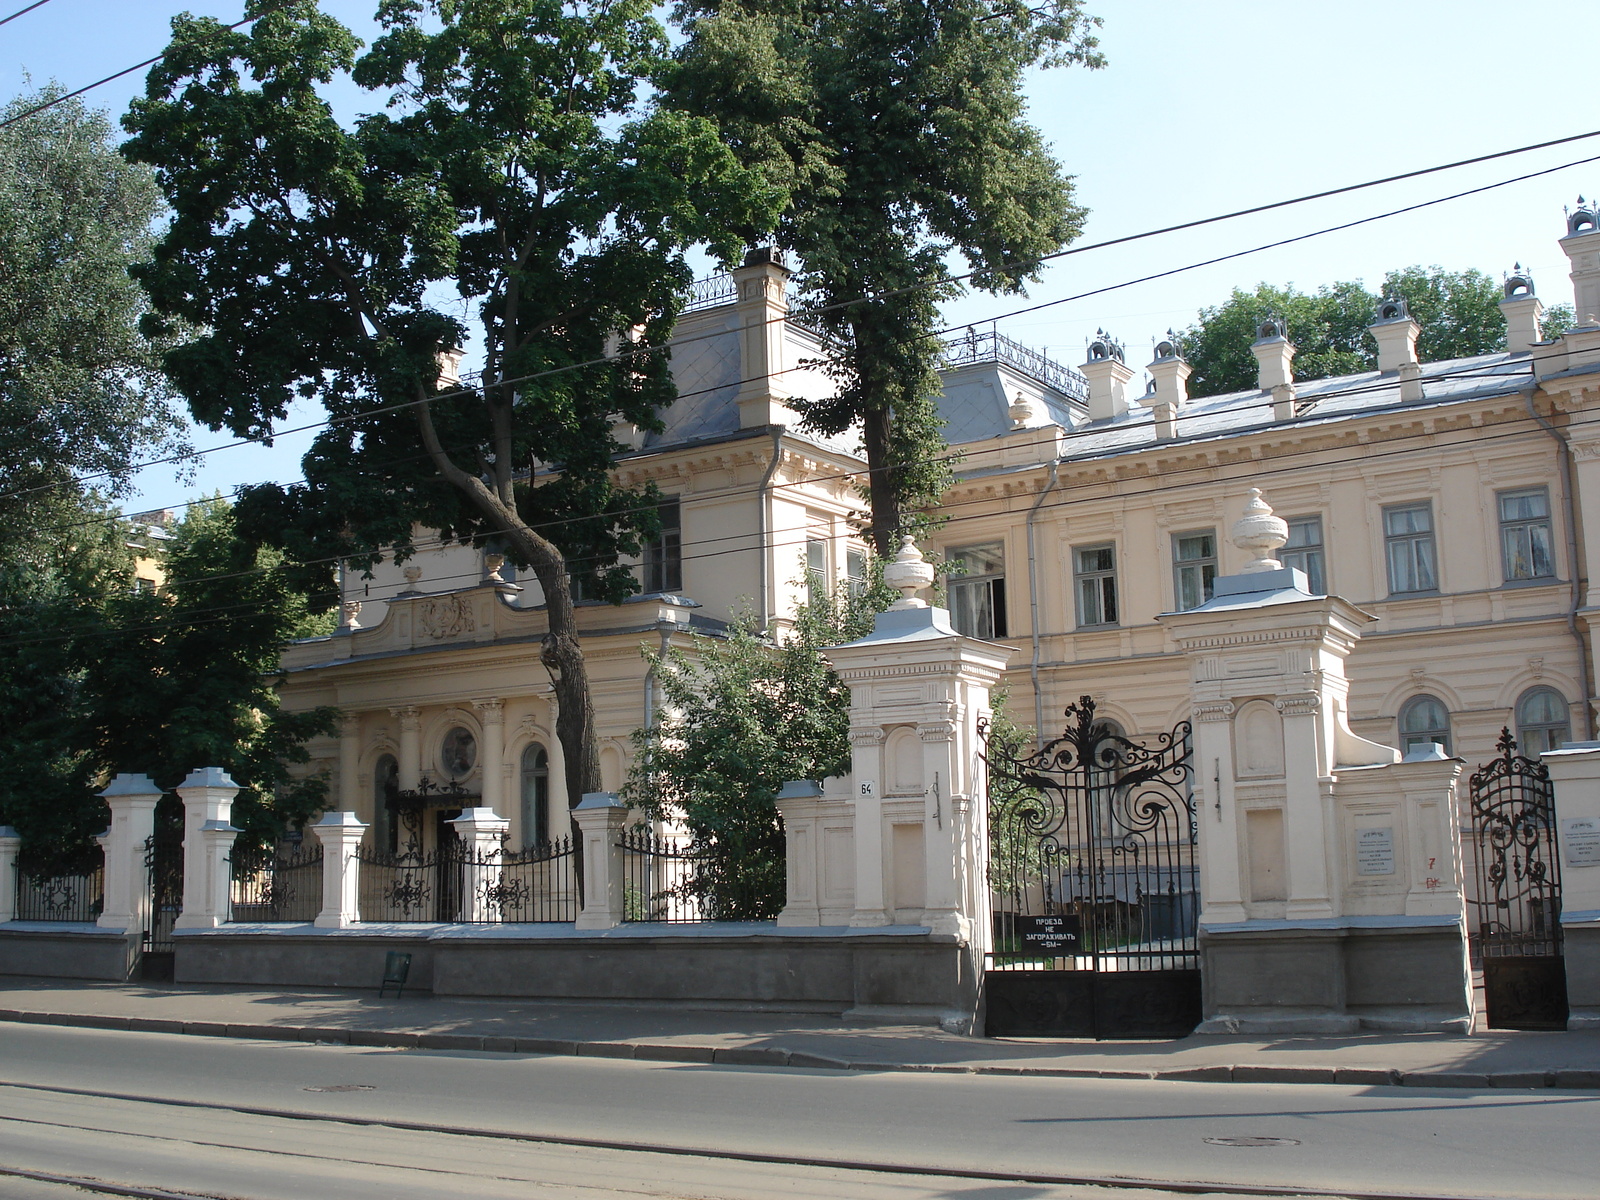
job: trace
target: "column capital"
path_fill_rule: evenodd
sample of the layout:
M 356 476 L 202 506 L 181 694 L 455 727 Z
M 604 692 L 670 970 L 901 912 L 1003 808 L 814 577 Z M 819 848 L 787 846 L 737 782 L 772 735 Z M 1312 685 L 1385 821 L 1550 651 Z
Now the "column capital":
M 502 722 L 504 703 L 501 698 L 483 698 L 472 700 L 473 707 L 482 715 L 482 719 L 485 725 L 494 724 L 498 725 Z
M 399 720 L 403 730 L 414 731 L 418 728 L 419 715 L 417 707 L 410 705 L 394 706 L 389 708 L 390 714 Z
M 340 718 L 340 731 L 342 737 L 353 738 L 359 736 L 362 714 L 358 713 L 344 712 Z

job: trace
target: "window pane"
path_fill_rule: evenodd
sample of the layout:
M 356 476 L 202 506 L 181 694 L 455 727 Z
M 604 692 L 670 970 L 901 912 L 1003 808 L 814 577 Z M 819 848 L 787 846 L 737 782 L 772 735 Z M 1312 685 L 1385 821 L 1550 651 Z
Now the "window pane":
M 1322 542 L 1321 517 L 1296 518 L 1288 522 L 1289 531 L 1285 549 L 1294 549 L 1309 546 L 1320 546 Z
M 1106 623 L 1102 610 L 1098 579 L 1090 578 L 1079 581 L 1079 622 L 1084 625 L 1092 625 Z
M 958 631 L 969 636 L 988 639 L 995 636 L 991 587 L 988 581 L 954 581 L 949 585 L 950 608 L 953 624 Z
M 1101 579 L 1102 616 L 1104 623 L 1115 623 L 1119 620 L 1117 608 L 1116 589 L 1116 579 L 1110 576 Z
M 950 554 L 950 559 L 964 568 L 965 577 L 1003 573 L 1004 569 L 1003 545 L 999 542 L 953 550 Z
M 1177 539 L 1176 558 L 1180 561 L 1191 561 L 1215 557 L 1214 534 L 1203 534 L 1183 536 Z
M 1427 504 L 1402 508 L 1386 509 L 1384 513 L 1385 533 L 1390 536 L 1430 532 L 1432 528 L 1431 509 Z
M 1113 569 L 1113 551 L 1110 546 L 1081 549 L 1078 552 L 1078 570 L 1083 573 L 1109 571 Z
M 1500 499 L 1501 521 L 1515 521 L 1546 518 L 1548 514 L 1548 498 L 1544 488 L 1532 491 L 1501 494 Z

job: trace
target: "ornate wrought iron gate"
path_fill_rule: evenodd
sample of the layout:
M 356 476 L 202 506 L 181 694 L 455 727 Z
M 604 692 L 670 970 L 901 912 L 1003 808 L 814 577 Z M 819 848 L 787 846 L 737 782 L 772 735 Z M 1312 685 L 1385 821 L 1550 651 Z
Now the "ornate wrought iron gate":
M 1505 728 L 1497 744 L 1500 756 L 1479 768 L 1469 780 L 1477 885 L 1474 949 L 1482 962 L 1488 1024 L 1498 1029 L 1565 1030 L 1568 1010 L 1560 921 L 1560 876 L 1555 834 L 1553 790 L 1544 764 L 1515 753 L 1517 744 Z
M 1122 736 L 1095 718 L 1095 702 L 1087 695 L 1065 710 L 1069 723 L 1063 734 L 1030 756 L 1006 747 L 985 728 L 989 773 L 990 881 L 995 940 L 985 975 L 988 1036 L 1161 1037 L 1191 1033 L 1201 1016 L 1197 928 L 1199 900 L 1195 853 L 1196 825 L 1190 786 L 1191 728 L 1187 721 L 1145 743 Z
M 142 946 L 140 973 L 144 979 L 168 980 L 173 979 L 174 965 L 173 927 L 182 906 L 184 866 L 183 825 L 181 814 L 176 821 L 165 817 L 158 812 L 155 831 L 146 843 L 145 864 L 150 894 Z

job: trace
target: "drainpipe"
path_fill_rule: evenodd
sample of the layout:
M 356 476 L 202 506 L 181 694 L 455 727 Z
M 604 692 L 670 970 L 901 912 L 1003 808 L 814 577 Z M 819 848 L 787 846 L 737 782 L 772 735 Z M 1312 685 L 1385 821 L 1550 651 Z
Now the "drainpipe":
M 1558 443 L 1561 481 L 1565 499 L 1566 537 L 1572 595 L 1567 616 L 1569 629 L 1579 648 L 1579 667 L 1585 737 L 1591 741 L 1595 736 L 1595 722 L 1591 704 L 1592 688 L 1588 650 L 1576 618 L 1582 599 L 1580 580 L 1576 500 L 1573 483 L 1572 450 L 1566 437 L 1536 409 L 1534 396 L 1538 386 L 1535 377 L 1535 387 L 1528 392 L 1527 405 L 1530 416 Z
M 1030 665 L 1030 677 L 1035 699 L 1035 719 L 1036 749 L 1043 749 L 1043 701 L 1039 673 L 1041 654 L 1041 642 L 1035 542 L 1035 521 L 1042 504 L 1058 482 L 1059 458 L 1051 463 L 1048 482 L 1030 509 L 1026 521 L 1026 535 L 1030 605 L 1030 620 L 1032 636 L 1032 653 Z
M 770 517 L 769 503 L 771 482 L 781 461 L 781 441 L 786 432 L 786 425 L 776 425 L 772 427 L 773 449 L 772 456 L 759 487 L 758 522 L 758 532 L 760 567 L 759 581 L 761 622 L 760 628 L 763 633 L 767 630 L 771 619 L 770 590 L 770 554 L 768 544 Z

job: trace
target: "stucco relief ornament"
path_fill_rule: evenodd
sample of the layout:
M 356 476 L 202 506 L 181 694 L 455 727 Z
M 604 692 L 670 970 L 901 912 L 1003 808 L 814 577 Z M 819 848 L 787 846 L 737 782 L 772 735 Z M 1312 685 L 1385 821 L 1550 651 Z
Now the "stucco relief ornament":
M 418 622 L 419 632 L 434 639 L 441 639 L 475 631 L 476 625 L 470 606 L 463 596 L 451 596 L 427 600 L 422 604 Z
M 1254 559 L 1240 569 L 1241 574 L 1283 570 L 1283 564 L 1272 555 L 1287 542 L 1289 532 L 1287 522 L 1273 515 L 1273 510 L 1262 498 L 1261 488 L 1251 488 L 1243 517 L 1232 526 L 1230 536 L 1235 546 L 1252 554 Z
M 909 534 L 904 536 L 901 547 L 894 560 L 884 566 L 883 577 L 886 584 L 902 593 L 902 598 L 889 606 L 891 610 L 919 609 L 928 607 L 927 602 L 917 597 L 915 593 L 932 585 L 935 573 L 915 545 L 913 537 Z

